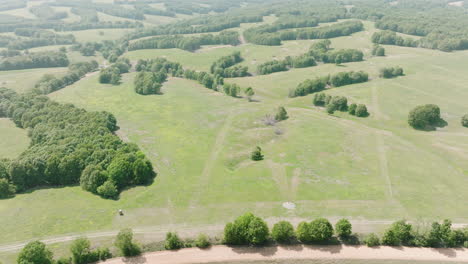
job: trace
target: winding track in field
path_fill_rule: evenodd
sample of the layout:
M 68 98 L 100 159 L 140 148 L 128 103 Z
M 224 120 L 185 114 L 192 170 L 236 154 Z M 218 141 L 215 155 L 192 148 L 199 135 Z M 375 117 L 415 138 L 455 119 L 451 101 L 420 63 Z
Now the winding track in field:
M 164 251 L 148 253 L 136 258 L 117 258 L 109 260 L 103 263 L 112 264 L 125 264 L 123 263 L 141 264 L 145 263 L 152 264 L 179 264 L 202 263 L 217 263 L 243 261 L 263 261 L 280 260 L 303 259 L 317 259 L 321 260 L 340 259 L 373 260 L 434 261 L 441 261 L 461 263 L 468 263 L 468 249 L 445 249 L 423 248 L 391 247 L 383 247 L 371 248 L 364 246 L 299 246 L 248 248 L 241 247 L 237 248 L 233 248 L 225 246 L 216 246 L 205 250 L 196 248 L 192 248 L 175 251 Z

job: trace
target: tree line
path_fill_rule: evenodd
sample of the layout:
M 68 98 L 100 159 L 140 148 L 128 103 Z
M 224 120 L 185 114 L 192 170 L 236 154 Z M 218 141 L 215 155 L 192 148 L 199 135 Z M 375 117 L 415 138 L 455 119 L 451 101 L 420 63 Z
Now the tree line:
M 314 28 L 308 28 L 293 30 L 287 30 L 275 32 L 269 32 L 271 26 L 261 26 L 248 29 L 244 31 L 244 37 L 248 42 L 260 45 L 271 45 L 269 46 L 281 45 L 281 41 L 285 40 L 316 39 L 322 39 L 333 38 L 341 36 L 347 36 L 363 30 L 363 24 L 359 21 L 344 21 L 336 24 Z
M 383 233 L 381 237 L 373 233 L 368 234 L 362 239 L 354 232 L 351 222 L 345 218 L 340 219 L 333 226 L 327 218 L 318 218 L 311 221 L 301 221 L 296 228 L 288 221 L 279 221 L 270 228 L 264 219 L 251 213 L 247 213 L 238 217 L 232 222 L 226 224 L 224 228 L 223 237 L 221 241 L 209 237 L 201 232 L 195 239 L 183 239 L 175 232 L 167 232 L 163 247 L 167 250 L 175 250 L 192 247 L 207 248 L 214 244 L 224 244 L 232 246 L 264 246 L 270 244 L 291 245 L 298 244 L 335 245 L 343 243 L 356 245 L 364 244 L 372 248 L 380 245 L 393 246 L 426 247 L 442 248 L 440 247 L 468 247 L 468 228 L 460 229 L 454 229 L 450 220 L 445 220 L 441 222 L 433 222 L 430 227 L 417 230 L 409 223 L 403 220 L 392 223 Z M 71 257 L 64 257 L 54 262 L 53 254 L 42 241 L 31 241 L 21 250 L 17 260 L 18 264 L 27 263 L 56 264 L 84 264 L 93 263 L 100 260 L 105 260 L 113 256 L 109 248 L 99 248 L 92 250 L 90 241 L 85 237 L 81 237 L 74 240 L 70 246 Z M 143 247 L 134 239 L 132 230 L 127 228 L 121 230 L 117 235 L 114 241 L 114 246 L 119 250 L 118 255 L 127 257 L 138 256 L 143 252 Z
M 126 38 L 131 40 L 150 36 L 169 35 L 192 34 L 219 32 L 227 29 L 239 27 L 241 23 L 254 23 L 263 21 L 263 17 L 258 15 L 254 16 L 247 16 L 243 15 L 235 16 L 217 15 L 219 16 L 212 16 L 190 19 L 185 21 L 177 22 L 166 25 L 155 27 L 142 28 L 128 34 Z
M 327 39 L 321 40 L 312 44 L 307 54 L 308 56 L 312 56 L 317 61 L 325 63 L 334 63 L 338 64 L 350 62 L 355 62 L 362 61 L 364 56 L 363 52 L 359 50 L 353 49 L 345 49 L 335 50 L 330 48 L 331 41 Z
M 383 31 L 376 32 L 372 35 L 371 39 L 373 43 L 377 44 L 381 44 L 394 45 L 408 47 L 416 47 L 420 44 L 415 40 L 409 37 L 403 38 L 405 37 L 398 36 L 395 32 L 387 30 Z
M 0 71 L 39 68 L 62 67 L 66 67 L 70 64 L 66 53 L 62 52 L 53 52 L 49 51 L 47 52 L 43 52 L 29 53 L 22 55 L 4 58 L 0 60 Z
M 306 95 L 324 90 L 327 86 L 334 87 L 338 87 L 357 83 L 368 82 L 368 74 L 362 71 L 355 72 L 354 70 L 349 72 L 341 72 L 333 75 L 329 75 L 324 77 L 317 78 L 313 80 L 308 79 L 301 83 L 294 89 L 290 91 L 289 96 L 290 97 L 304 96 Z
M 234 66 L 243 61 L 243 59 L 240 52 L 235 52 L 230 55 L 221 57 L 212 64 L 210 70 L 212 74 L 222 76 L 220 77 L 227 78 L 244 77 L 249 75 L 247 66 Z
M 52 101 L 46 96 L 30 94 L 18 94 L 11 90 L 2 87 L 0 91 L 0 117 L 10 118 L 18 127 L 29 130 L 28 134 L 31 139 L 30 147 L 14 160 L 2 160 L 2 176 L 11 188 L 6 188 L 12 193 L 3 193 L 2 196 L 10 197 L 16 192 L 23 192 L 39 186 L 63 186 L 75 184 L 80 184 L 83 189 L 106 198 L 117 198 L 120 191 L 130 186 L 150 183 L 156 175 L 150 162 L 135 144 L 122 142 L 114 133 L 118 128 L 115 117 L 107 112 L 90 112 L 77 108 L 70 104 L 62 104 Z
M 54 32 L 48 30 L 28 28 L 19 28 L 15 29 L 16 36 L 21 36 L 21 38 L 8 38 L 7 48 L 17 50 L 23 50 L 37 47 L 55 45 L 67 45 L 72 44 L 76 42 L 74 35 L 70 34 L 57 34 Z
M 199 49 L 203 45 L 235 45 L 239 44 L 239 36 L 237 32 L 233 31 L 224 31 L 217 35 L 208 34 L 204 35 L 190 37 L 182 36 L 174 35 L 176 36 L 162 36 L 139 40 L 129 44 L 128 49 L 130 51 L 144 49 L 167 49 L 176 48 L 189 51 L 193 51 Z
M 63 88 L 72 84 L 84 77 L 87 73 L 95 71 L 99 68 L 99 64 L 94 60 L 90 62 L 82 62 L 71 64 L 68 71 L 64 76 L 58 77 L 51 74 L 47 74 L 42 77 L 35 85 L 34 91 L 40 94 L 48 94 Z
M 39 4 L 41 5 L 36 5 L 29 8 L 29 11 L 33 14 L 40 19 L 49 20 L 58 20 L 63 19 L 68 17 L 68 13 L 63 11 L 57 12 L 52 8 L 46 4 Z
M 268 61 L 257 66 L 257 73 L 263 75 L 274 73 L 274 72 L 287 71 L 291 68 L 303 68 L 310 67 L 318 65 L 317 64 L 314 58 L 308 54 L 304 54 L 296 57 L 292 57 L 288 56 L 283 60 L 276 60 Z
M 109 67 L 101 70 L 99 76 L 99 82 L 103 84 L 111 84 L 116 85 L 120 84 L 121 79 L 121 75 L 124 73 L 128 73 L 131 67 L 131 64 L 128 58 L 119 58 L 118 60 Z
M 94 56 L 96 52 L 100 52 L 103 57 L 112 63 L 116 62 L 119 57 L 126 51 L 129 42 L 123 41 L 112 41 L 106 40 L 101 42 L 93 42 L 79 43 L 75 44 L 70 48 L 74 51 L 78 51 L 84 56 Z
M 171 62 L 163 58 L 156 58 L 158 59 L 146 60 L 139 60 L 136 66 L 136 70 L 139 72 L 136 76 L 134 80 L 135 92 L 142 95 L 156 94 L 160 94 L 162 85 L 167 79 L 167 75 L 170 74 L 173 76 L 182 77 L 183 75 L 183 69 L 181 64 L 177 63 Z
M 352 115 L 359 117 L 366 117 L 370 115 L 367 109 L 366 105 L 353 103 L 348 106 L 348 99 L 343 96 L 331 96 L 324 93 L 316 93 L 313 98 L 313 103 L 315 106 L 324 107 L 326 108 L 327 113 L 332 114 L 336 111 L 347 112 Z

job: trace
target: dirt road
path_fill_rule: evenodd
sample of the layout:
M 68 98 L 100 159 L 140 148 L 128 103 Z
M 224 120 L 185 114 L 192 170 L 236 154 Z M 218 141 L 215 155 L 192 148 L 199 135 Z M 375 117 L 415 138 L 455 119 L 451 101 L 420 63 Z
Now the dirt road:
M 203 250 L 195 248 L 185 249 L 177 251 L 165 251 L 150 253 L 144 255 L 140 257 L 127 259 L 121 258 L 112 259 L 105 262 L 107 264 L 122 264 L 126 263 L 139 264 L 147 263 L 150 264 L 179 264 L 200 263 L 244 261 L 257 261 L 295 259 L 350 259 L 395 260 L 446 261 L 461 263 L 468 263 L 468 249 L 434 249 L 430 248 L 382 247 L 371 248 L 364 246 L 299 246 L 277 247 L 255 248 L 232 248 L 224 246 L 216 246 L 206 250 Z

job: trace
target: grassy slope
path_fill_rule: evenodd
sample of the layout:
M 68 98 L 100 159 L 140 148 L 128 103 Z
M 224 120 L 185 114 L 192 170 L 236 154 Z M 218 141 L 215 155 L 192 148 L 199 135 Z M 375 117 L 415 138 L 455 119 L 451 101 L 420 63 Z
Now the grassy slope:
M 18 92 L 23 92 L 33 88 L 37 81 L 45 74 L 61 74 L 65 73 L 69 69 L 59 67 L 61 68 L 50 68 L 32 69 L 26 70 L 4 71 L 0 71 L 0 87 L 4 87 L 12 89 Z
M 451 218 L 455 221 L 468 221 L 466 184 L 468 172 L 467 158 L 468 132 L 459 125 L 459 118 L 466 112 L 467 80 L 463 68 L 468 52 L 446 53 L 429 50 L 394 47 L 387 47 L 388 56 L 384 58 L 367 58 L 365 62 L 347 64 L 343 66 L 327 65 L 268 75 L 231 80 L 244 86 L 251 85 L 257 92 L 258 103 L 249 103 L 242 99 L 235 99 L 213 92 L 189 80 L 172 79 L 164 86 L 164 96 L 139 96 L 132 91 L 133 74 L 126 74 L 120 86 L 99 85 L 96 75 L 51 95 L 54 100 L 73 103 L 90 110 L 106 110 L 114 113 L 119 121 L 121 137 L 138 144 L 153 162 L 160 175 L 153 185 L 124 191 L 119 201 L 107 201 L 82 191 L 78 187 L 38 190 L 0 202 L 0 225 L 4 230 L 0 243 L 55 234 L 111 229 L 127 226 L 148 226 L 190 222 L 190 224 L 222 223 L 248 210 L 264 216 L 314 217 L 323 216 L 373 219 L 422 218 Z M 371 73 L 372 82 L 333 89 L 327 93 L 345 95 L 352 101 L 367 104 L 372 115 L 366 119 L 357 119 L 341 112 L 332 117 L 311 106 L 312 96 L 290 99 L 286 97 L 288 90 L 305 79 L 334 72 L 363 69 Z M 127 55 L 133 59 L 154 57 L 164 55 L 194 69 L 207 70 L 214 59 L 238 49 L 242 50 L 248 64 L 303 52 L 310 44 L 294 41 L 285 43 L 282 47 L 263 47 L 252 45 L 208 50 L 193 54 L 178 50 L 162 51 L 136 51 Z M 405 122 L 407 113 L 415 104 L 438 103 L 449 126 L 437 132 L 421 132 L 410 129 Z M 357 47 L 369 53 L 370 46 L 369 37 L 374 29 L 367 23 L 368 31 L 333 40 L 334 47 Z M 280 105 L 286 106 L 291 118 L 275 127 L 265 127 L 260 121 L 263 116 L 274 111 Z M 376 77 L 378 68 L 385 65 L 402 65 L 408 76 L 390 80 L 381 80 Z M 254 145 L 260 145 L 264 150 L 267 160 L 254 163 L 247 158 Z M 288 211 L 281 206 L 284 201 L 294 201 L 298 206 L 295 211 Z M 120 207 L 126 211 L 126 218 L 116 217 L 115 212 Z M 27 219 L 35 219 L 34 225 Z
M 0 118 L 0 133 L 3 139 L 0 143 L 0 158 L 16 158 L 23 150 L 27 149 L 29 143 L 29 139 L 27 136 L 27 131 L 16 127 L 13 122 L 9 120 L 4 118 Z

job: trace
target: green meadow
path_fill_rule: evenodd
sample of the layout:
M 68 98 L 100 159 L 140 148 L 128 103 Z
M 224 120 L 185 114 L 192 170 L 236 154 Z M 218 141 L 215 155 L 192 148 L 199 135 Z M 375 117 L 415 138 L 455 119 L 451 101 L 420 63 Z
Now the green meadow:
M 465 71 L 468 51 L 448 53 L 426 49 L 385 46 L 387 57 L 372 57 L 370 37 L 375 30 L 371 23 L 365 23 L 367 30 L 349 36 L 332 39 L 333 48 L 357 48 L 365 53 L 365 61 L 340 65 L 327 64 L 268 75 L 225 80 L 255 89 L 254 103 L 242 98 L 233 98 L 205 88 L 193 81 L 171 77 L 164 85 L 162 95 L 141 96 L 134 92 L 134 73 L 125 74 L 120 85 L 100 85 L 96 74 L 50 95 L 53 100 L 78 106 L 90 111 L 109 111 L 116 116 L 120 129 L 117 133 L 123 140 L 136 143 L 152 162 L 158 174 L 153 184 L 132 188 L 123 192 L 117 201 L 107 200 L 83 191 L 79 186 L 37 189 L 0 202 L 0 243 L 4 243 L 71 233 L 81 233 L 114 230 L 124 227 L 146 227 L 180 225 L 220 225 L 249 210 L 264 217 L 299 219 L 309 219 L 320 216 L 335 218 L 344 216 L 357 220 L 435 219 L 450 218 L 455 222 L 468 222 L 468 209 L 462 201 L 468 200 L 468 131 L 460 125 L 460 117 L 467 113 L 468 77 Z M 255 73 L 257 65 L 266 61 L 305 53 L 313 41 L 285 41 L 282 46 L 263 46 L 248 44 L 237 46 L 210 46 L 193 53 L 176 49 L 132 51 L 123 55 L 131 60 L 162 57 L 182 63 L 186 68 L 207 72 L 215 59 L 239 50 L 250 72 Z M 367 104 L 370 114 L 369 118 L 358 118 L 338 111 L 333 116 L 312 105 L 312 95 L 288 99 L 288 91 L 307 79 L 350 70 L 362 70 L 370 73 L 370 82 L 329 89 L 326 94 L 346 96 L 350 102 Z M 447 126 L 431 132 L 415 131 L 407 125 L 407 114 L 415 105 L 433 103 L 440 106 Z M 0 72 L 0 83 L 19 92 L 25 91 L 51 68 L 25 71 Z M 15 135 L 14 141 L 1 146 L 0 157 L 13 157 L 26 147 L 25 131 L 19 134 L 9 121 L 0 120 L 0 133 Z M 385 66 L 402 66 L 406 76 L 388 80 L 378 78 L 378 69 Z M 290 118 L 273 126 L 266 126 L 263 121 L 266 115 L 273 115 L 279 106 L 285 106 Z M 255 145 L 262 148 L 266 160 L 252 162 L 249 156 Z M 295 202 L 296 210 L 283 208 L 283 202 Z M 125 210 L 125 217 L 116 216 L 117 209 Z M 82 42 L 95 35 L 79 36 Z M 100 14 L 100 19 L 111 19 Z

